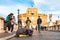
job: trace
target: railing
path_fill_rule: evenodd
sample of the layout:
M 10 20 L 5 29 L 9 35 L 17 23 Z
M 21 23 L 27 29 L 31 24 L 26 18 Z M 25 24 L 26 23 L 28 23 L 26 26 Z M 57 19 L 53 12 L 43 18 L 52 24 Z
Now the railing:
M 0 17 L 0 33 L 4 32 L 4 29 L 3 31 L 4 27 L 4 18 Z
M 48 30 L 59 31 L 60 31 L 60 25 L 56 25 L 52 26 L 48 26 Z

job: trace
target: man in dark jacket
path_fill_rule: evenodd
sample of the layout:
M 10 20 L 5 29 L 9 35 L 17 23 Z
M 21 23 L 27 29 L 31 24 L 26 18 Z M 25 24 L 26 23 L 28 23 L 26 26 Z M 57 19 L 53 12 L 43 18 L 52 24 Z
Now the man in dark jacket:
M 42 20 L 39 15 L 37 21 L 38 29 L 39 33 L 40 31 Z

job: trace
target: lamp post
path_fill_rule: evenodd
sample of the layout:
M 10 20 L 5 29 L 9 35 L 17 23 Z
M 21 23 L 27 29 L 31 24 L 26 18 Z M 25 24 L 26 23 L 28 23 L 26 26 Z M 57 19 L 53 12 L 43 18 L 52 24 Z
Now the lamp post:
M 19 15 L 19 11 L 20 11 L 19 9 L 17 10 L 18 12 Z
M 49 25 L 51 29 L 52 27 L 52 29 L 49 30 L 53 30 L 53 29 L 52 26 L 52 14 L 49 14 Z
M 17 12 L 18 10 L 18 25 L 19 23 L 19 12 L 20 10 L 18 8 Z

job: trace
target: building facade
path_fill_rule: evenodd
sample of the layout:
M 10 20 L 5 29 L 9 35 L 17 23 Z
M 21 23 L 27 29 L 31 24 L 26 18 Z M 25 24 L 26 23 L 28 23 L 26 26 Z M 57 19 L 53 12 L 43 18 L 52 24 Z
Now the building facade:
M 28 16 L 31 21 L 31 25 L 32 25 L 36 26 L 37 24 L 37 20 L 38 16 L 40 16 L 42 20 L 42 24 L 40 25 L 44 26 L 48 25 L 47 24 L 48 17 L 47 19 L 48 15 L 47 14 L 41 13 L 38 12 L 37 8 L 28 8 L 25 14 L 24 12 L 23 15 L 21 12 L 19 15 L 19 19 L 22 19 L 22 21 L 24 24 L 25 26 L 25 22 Z

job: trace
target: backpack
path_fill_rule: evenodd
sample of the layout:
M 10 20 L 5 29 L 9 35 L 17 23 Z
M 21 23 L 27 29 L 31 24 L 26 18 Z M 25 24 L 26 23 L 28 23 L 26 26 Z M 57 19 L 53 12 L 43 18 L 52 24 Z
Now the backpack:
M 6 23 L 9 22 L 9 16 L 7 16 L 6 19 Z

